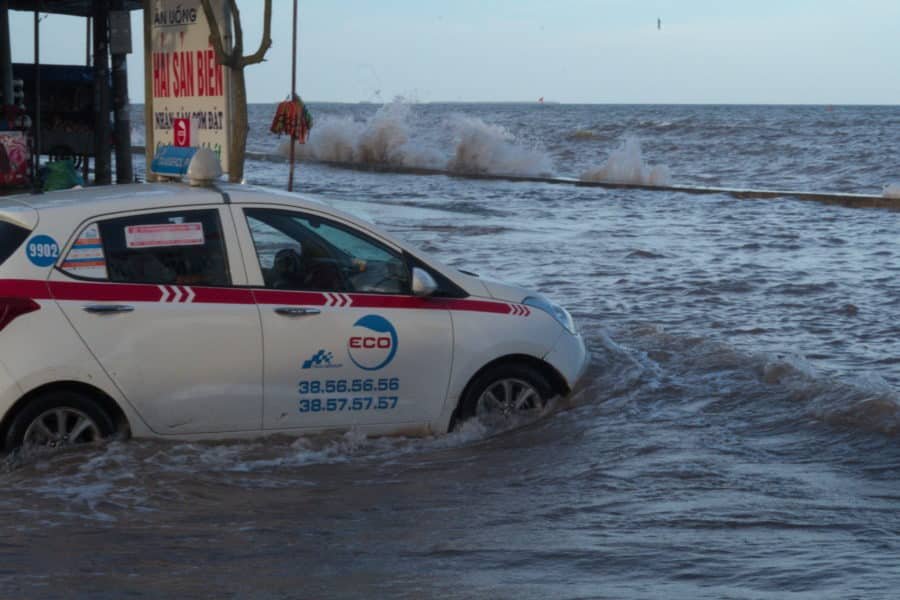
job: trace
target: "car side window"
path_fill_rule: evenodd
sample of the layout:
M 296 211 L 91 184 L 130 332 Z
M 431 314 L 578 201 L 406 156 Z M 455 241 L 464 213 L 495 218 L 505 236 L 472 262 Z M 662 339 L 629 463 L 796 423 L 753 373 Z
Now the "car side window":
M 60 268 L 74 276 L 108 280 L 113 282 L 220 286 L 231 284 L 218 212 L 214 210 L 186 210 L 137 215 L 100 221 L 88 225 L 83 229 Z
M 323 218 L 293 212 L 267 209 L 246 209 L 245 213 L 256 250 L 266 287 L 276 289 L 395 294 L 407 294 L 410 290 L 410 272 L 405 260 L 401 255 L 358 231 Z
M 64 271 L 71 275 L 82 278 L 97 279 L 107 279 L 106 259 L 100 237 L 98 224 L 94 222 L 84 227 L 70 249 L 60 267 Z

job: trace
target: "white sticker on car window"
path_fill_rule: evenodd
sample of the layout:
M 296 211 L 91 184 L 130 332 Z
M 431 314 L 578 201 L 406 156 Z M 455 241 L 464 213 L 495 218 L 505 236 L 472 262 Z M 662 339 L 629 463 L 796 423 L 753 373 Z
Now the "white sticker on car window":
M 204 245 L 205 240 L 202 222 L 194 223 L 173 223 L 127 226 L 125 230 L 126 246 L 131 249 L 176 246 Z
M 106 263 L 98 227 L 96 223 L 86 226 L 74 243 L 62 265 L 63 269 L 77 276 L 92 278 L 107 279 Z

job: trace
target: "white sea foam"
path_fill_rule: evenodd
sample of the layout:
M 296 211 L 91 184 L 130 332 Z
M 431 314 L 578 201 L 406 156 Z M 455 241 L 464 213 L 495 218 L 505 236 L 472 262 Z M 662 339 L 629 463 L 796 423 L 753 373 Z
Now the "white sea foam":
M 896 199 L 900 199 L 900 184 L 896 183 L 892 183 L 884 186 L 883 189 L 883 196 L 887 198 Z
M 130 134 L 130 140 L 132 145 L 139 146 L 144 146 L 146 142 L 145 135 L 145 129 L 142 127 L 131 127 Z
M 452 119 L 451 125 L 455 133 L 455 151 L 447 166 L 447 170 L 458 173 L 529 176 L 549 175 L 553 172 L 548 156 L 539 150 L 522 147 L 508 130 L 497 125 L 489 124 L 478 118 L 459 115 Z
M 401 101 L 395 101 L 381 107 L 373 116 L 363 122 L 347 117 L 324 117 L 316 123 L 306 144 L 297 144 L 294 149 L 300 158 L 360 165 L 377 165 L 402 168 L 442 168 L 444 159 L 440 152 L 412 138 L 409 120 L 411 105 Z M 277 151 L 284 155 L 288 155 L 290 140 L 284 140 Z
M 610 153 L 605 162 L 595 169 L 591 169 L 581 175 L 581 180 L 608 183 L 645 185 L 654 186 L 665 186 L 671 184 L 671 175 L 668 167 L 664 165 L 650 165 L 645 163 L 640 143 L 637 138 L 629 136 L 625 138 L 621 145 Z

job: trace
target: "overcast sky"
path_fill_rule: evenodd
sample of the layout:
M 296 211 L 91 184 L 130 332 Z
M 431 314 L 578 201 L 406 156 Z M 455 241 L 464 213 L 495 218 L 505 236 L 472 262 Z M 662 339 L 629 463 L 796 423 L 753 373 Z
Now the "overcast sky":
M 900 99 L 900 1 L 889 0 L 555 0 L 300 0 L 299 92 L 308 101 L 388 100 L 397 95 L 420 101 L 535 101 L 538 97 L 565 102 L 600 103 L 732 103 L 897 104 Z M 291 0 L 274 0 L 273 43 L 265 63 L 247 69 L 248 94 L 251 102 L 273 102 L 284 98 L 290 89 Z M 84 19 L 51 15 L 42 21 L 41 56 L 44 63 L 84 63 Z M 14 61 L 33 60 L 32 13 L 12 12 L 11 27 Z M 131 101 L 143 102 L 141 12 L 133 12 L 134 52 L 129 58 Z M 263 0 L 240 0 L 247 52 L 255 51 L 261 29 Z

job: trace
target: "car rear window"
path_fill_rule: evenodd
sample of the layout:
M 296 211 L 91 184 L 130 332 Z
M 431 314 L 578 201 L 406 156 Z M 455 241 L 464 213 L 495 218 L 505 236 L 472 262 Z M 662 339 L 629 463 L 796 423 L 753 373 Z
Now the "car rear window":
M 28 236 L 30 230 L 4 221 L 0 221 L 0 266 L 18 249 Z
M 116 282 L 223 286 L 231 283 L 217 210 L 189 210 L 137 215 L 99 222 L 99 236 L 109 281 Z

